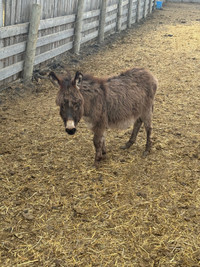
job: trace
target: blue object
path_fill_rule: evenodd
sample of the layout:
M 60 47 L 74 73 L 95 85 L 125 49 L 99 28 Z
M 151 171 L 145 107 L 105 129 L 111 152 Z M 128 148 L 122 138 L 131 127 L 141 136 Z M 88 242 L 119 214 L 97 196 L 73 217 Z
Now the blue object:
M 162 9 L 162 3 L 164 2 L 160 1 L 156 1 L 156 9 Z

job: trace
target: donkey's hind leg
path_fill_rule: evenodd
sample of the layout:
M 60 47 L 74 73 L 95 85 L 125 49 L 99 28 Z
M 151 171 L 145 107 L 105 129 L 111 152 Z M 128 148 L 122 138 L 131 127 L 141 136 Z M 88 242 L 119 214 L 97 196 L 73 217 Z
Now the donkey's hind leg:
M 137 136 L 139 131 L 142 124 L 142 122 L 141 118 L 138 118 L 134 124 L 133 130 L 131 136 L 129 140 L 125 145 L 120 148 L 125 149 L 127 149 L 133 145 L 134 142 L 135 144 Z
M 151 139 L 152 128 L 151 121 L 151 115 L 148 119 L 144 120 L 144 124 L 146 132 L 147 137 L 146 138 L 146 145 L 145 150 L 143 154 L 144 157 L 146 157 L 150 152 L 152 144 Z

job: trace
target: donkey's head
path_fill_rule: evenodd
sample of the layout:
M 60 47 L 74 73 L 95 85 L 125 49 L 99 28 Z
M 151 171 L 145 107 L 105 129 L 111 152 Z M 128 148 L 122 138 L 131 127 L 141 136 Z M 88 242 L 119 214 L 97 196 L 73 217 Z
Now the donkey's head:
M 74 79 L 71 78 L 70 75 L 64 78 L 57 75 L 53 72 L 50 72 L 49 77 L 59 85 L 60 89 L 57 96 L 56 103 L 60 108 L 60 115 L 63 120 L 65 127 L 67 133 L 71 135 L 75 134 L 77 125 L 83 115 L 84 109 L 84 100 L 79 87 L 81 84 L 83 75 L 79 72 L 76 72 Z

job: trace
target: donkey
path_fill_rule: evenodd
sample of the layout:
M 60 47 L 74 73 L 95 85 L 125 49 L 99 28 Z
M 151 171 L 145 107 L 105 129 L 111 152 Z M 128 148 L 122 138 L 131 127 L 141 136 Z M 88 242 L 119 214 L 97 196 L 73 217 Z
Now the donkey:
M 107 128 L 125 128 L 131 124 L 134 125 L 130 140 L 121 148 L 126 149 L 132 146 L 135 141 L 141 126 L 144 122 L 147 137 L 146 140 L 146 147 L 144 152 L 144 156 L 150 153 L 151 145 L 152 118 L 154 99 L 157 88 L 157 79 L 147 70 L 143 68 L 134 68 L 123 72 L 119 75 L 104 79 L 94 77 L 90 75 L 83 75 L 81 72 L 77 71 L 74 78 L 71 78 L 69 73 L 64 77 L 51 72 L 49 74 L 50 79 L 58 84 L 60 89 L 57 96 L 56 103 L 60 108 L 60 115 L 64 123 L 66 131 L 70 136 L 75 134 L 77 125 L 81 118 L 84 117 L 94 134 L 93 141 L 96 152 L 95 159 L 95 166 L 105 156 L 106 152 L 105 139 L 104 134 Z

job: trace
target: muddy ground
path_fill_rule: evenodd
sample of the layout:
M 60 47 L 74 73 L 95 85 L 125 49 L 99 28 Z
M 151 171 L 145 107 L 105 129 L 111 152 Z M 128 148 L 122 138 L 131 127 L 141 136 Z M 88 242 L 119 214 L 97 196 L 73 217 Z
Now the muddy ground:
M 145 142 L 144 128 L 140 131 L 137 142 L 128 151 L 120 150 L 120 146 L 128 140 L 132 128 L 125 131 L 107 131 L 107 158 L 98 169 L 93 168 L 94 152 L 91 133 L 82 120 L 79 126 L 77 134 L 72 137 L 66 135 L 55 101 L 57 90 L 48 80 L 38 79 L 27 89 L 20 84 L 10 85 L 8 89 L 1 91 L 0 116 L 1 125 L 0 178 L 1 193 L 0 198 L 0 266 L 142 266 L 181 266 L 200 267 L 200 170 L 199 165 L 200 135 L 200 4 L 178 4 L 166 3 L 162 10 L 157 10 L 144 22 L 123 33 L 110 37 L 102 47 L 92 46 L 88 49 L 83 49 L 79 58 L 68 54 L 62 58 L 60 65 L 73 71 L 77 69 L 100 77 L 115 74 L 134 66 L 141 66 L 150 69 L 159 79 L 159 87 L 156 97 L 153 124 L 153 147 L 150 155 L 146 158 L 142 158 Z M 57 63 L 52 66 L 59 67 L 55 71 L 63 71 Z

